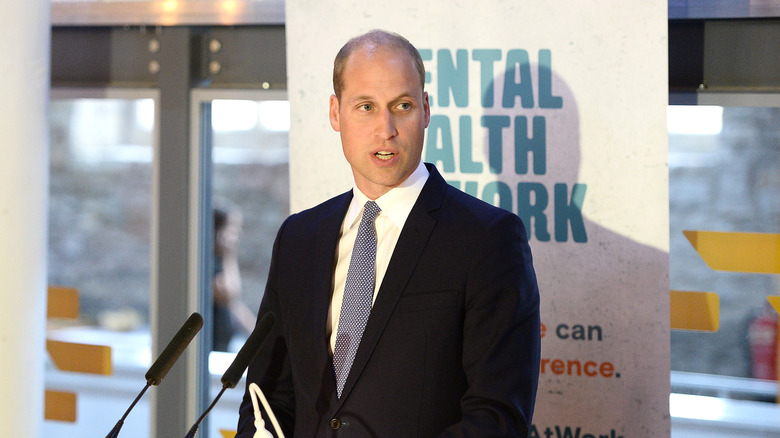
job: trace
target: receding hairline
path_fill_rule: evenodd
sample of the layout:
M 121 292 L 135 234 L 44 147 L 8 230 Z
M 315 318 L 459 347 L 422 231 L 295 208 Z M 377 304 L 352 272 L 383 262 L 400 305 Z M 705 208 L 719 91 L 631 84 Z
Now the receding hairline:
M 358 50 L 365 50 L 370 53 L 374 53 L 380 50 L 394 49 L 399 50 L 409 55 L 411 61 L 420 78 L 420 87 L 424 90 L 425 76 L 425 72 L 423 63 L 420 55 L 417 49 L 404 37 L 399 34 L 379 29 L 374 29 L 364 34 L 353 37 L 340 49 L 334 60 L 333 77 L 333 86 L 335 95 L 339 100 L 344 87 L 343 74 L 347 64 L 352 55 Z

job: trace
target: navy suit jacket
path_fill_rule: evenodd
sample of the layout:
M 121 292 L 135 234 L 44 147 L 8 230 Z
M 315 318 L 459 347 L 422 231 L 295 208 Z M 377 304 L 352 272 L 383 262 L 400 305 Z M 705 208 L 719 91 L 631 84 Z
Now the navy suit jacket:
M 353 195 L 350 191 L 286 219 L 276 238 L 268 281 L 259 316 L 272 311 L 278 319 L 248 371 L 247 382 L 259 383 L 288 437 L 526 437 L 530 428 L 538 380 L 540 353 L 539 294 L 526 232 L 518 216 L 478 200 L 448 185 L 433 166 L 427 163 L 430 175 L 401 233 L 380 288 L 341 398 L 337 400 L 335 379 L 325 331 L 340 227 Z M 247 391 L 241 406 L 237 438 L 250 438 L 254 432 L 252 404 Z

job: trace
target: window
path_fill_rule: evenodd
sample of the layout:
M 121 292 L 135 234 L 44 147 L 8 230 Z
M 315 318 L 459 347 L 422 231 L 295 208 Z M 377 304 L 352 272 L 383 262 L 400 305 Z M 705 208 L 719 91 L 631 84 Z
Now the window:
M 48 284 L 76 288 L 79 293 L 80 321 L 57 321 L 49 325 L 48 338 L 70 342 L 110 346 L 114 373 L 110 376 L 88 375 L 58 371 L 54 366 L 46 366 L 47 387 L 76 392 L 79 415 L 75 424 L 47 421 L 45 427 L 46 434 L 60 436 L 83 436 L 105 434 L 113 425 L 112 415 L 120 415 L 141 388 L 143 372 L 128 379 L 127 370 L 145 370 L 151 363 L 149 320 L 151 277 L 152 165 L 155 137 L 155 94 L 149 91 L 83 90 L 76 91 L 53 90 L 50 106 L 50 196 L 49 209 Z M 149 432 L 149 405 L 145 398 L 130 414 L 123 432 L 131 436 L 147 436 Z M 105 413 L 105 422 L 95 421 L 96 417 L 89 413 Z
M 749 378 L 773 378 L 767 367 L 777 358 L 761 347 L 759 343 L 766 340 L 756 336 L 755 328 L 758 321 L 773 321 L 776 330 L 777 315 L 765 298 L 778 293 L 778 275 L 723 272 L 715 271 L 707 266 L 683 234 L 683 230 L 776 233 L 780 232 L 780 108 L 755 107 L 673 106 L 669 110 L 670 240 L 670 283 L 672 289 L 716 292 L 720 298 L 720 329 L 714 333 L 673 331 L 671 337 L 673 381 L 673 391 L 773 402 L 777 400 L 777 382 L 759 382 L 743 380 Z
M 289 121 L 289 103 L 285 100 L 266 99 L 260 100 L 239 100 L 217 99 L 211 101 L 212 147 L 212 198 L 214 207 L 227 213 L 231 220 L 240 222 L 237 250 L 240 286 L 238 303 L 233 306 L 232 321 L 234 336 L 227 349 L 231 351 L 237 351 L 254 325 L 266 282 L 274 240 L 279 227 L 289 213 L 289 162 L 288 143 Z M 217 350 L 224 340 L 220 340 L 217 326 L 214 339 Z M 215 324 L 219 325 L 220 318 L 216 317 Z M 215 308 L 219 305 L 215 295 Z

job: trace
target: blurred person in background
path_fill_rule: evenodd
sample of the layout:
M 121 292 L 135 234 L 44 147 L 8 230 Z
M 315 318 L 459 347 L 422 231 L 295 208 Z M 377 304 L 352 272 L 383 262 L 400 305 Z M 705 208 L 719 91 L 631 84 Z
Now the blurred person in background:
M 249 333 L 254 327 L 256 316 L 241 299 L 242 293 L 241 277 L 238 256 L 238 249 L 243 223 L 243 217 L 240 209 L 234 206 L 229 207 L 220 205 L 214 209 L 214 252 L 213 303 L 213 351 L 228 351 L 230 342 L 237 330 Z

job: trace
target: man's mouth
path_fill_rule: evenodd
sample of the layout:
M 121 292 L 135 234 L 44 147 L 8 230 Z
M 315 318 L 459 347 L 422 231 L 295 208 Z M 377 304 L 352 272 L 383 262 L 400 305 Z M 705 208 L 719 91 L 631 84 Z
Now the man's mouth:
M 380 151 L 374 154 L 377 158 L 378 158 L 382 160 L 387 160 L 391 159 L 394 155 L 394 153 L 385 151 Z

